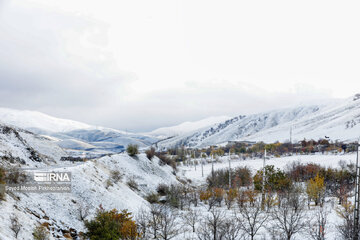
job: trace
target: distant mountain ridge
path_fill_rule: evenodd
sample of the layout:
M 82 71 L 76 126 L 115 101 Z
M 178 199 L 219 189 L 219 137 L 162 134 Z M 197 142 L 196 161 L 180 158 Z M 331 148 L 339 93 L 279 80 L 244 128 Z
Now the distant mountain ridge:
M 292 138 L 294 141 L 301 140 L 305 138 L 319 139 L 328 136 L 333 140 L 338 140 L 351 141 L 356 140 L 360 135 L 360 95 L 356 94 L 354 97 L 344 100 L 309 106 L 304 106 L 293 108 L 275 110 L 246 116 L 241 115 L 208 128 L 195 131 L 162 141 L 158 142 L 158 147 L 162 148 L 166 148 L 178 146 L 195 147 L 202 147 L 224 143 L 231 140 L 246 140 L 272 142 L 279 141 L 289 141 L 290 137 L 290 129 L 292 129 Z
M 226 143 L 227 141 L 242 140 L 273 142 L 278 141 L 284 142 L 290 140 L 290 129 L 292 129 L 292 140 L 296 141 L 304 139 L 318 139 L 327 136 L 334 140 L 353 141 L 358 139 L 360 135 L 360 93 L 352 97 L 344 100 L 340 100 L 291 108 L 274 110 L 256 114 L 247 115 L 241 115 L 231 118 L 224 116 L 212 117 L 198 121 L 183 123 L 175 126 L 160 128 L 147 133 L 129 133 L 109 128 L 95 126 L 75 121 L 55 118 L 39 112 L 13 110 L 0 107 L 0 123 L 25 129 L 47 137 L 72 155 L 84 155 L 94 156 L 122 152 L 128 144 L 136 144 L 141 148 L 145 148 L 154 144 L 161 149 L 180 146 L 193 147 L 203 147 L 211 145 Z
M 24 110 L 20 110 L 5 108 L 0 108 L 0 122 L 7 123 L 5 124 L 16 126 L 24 129 L 31 130 L 40 130 L 50 132 L 62 132 L 71 131 L 77 129 L 82 129 L 91 128 L 91 125 L 71 120 L 65 119 L 56 118 L 40 112 L 34 111 Z
M 63 148 L 73 155 L 97 156 L 112 153 L 123 152 L 128 144 L 136 144 L 140 147 L 146 147 L 157 141 L 158 139 L 154 137 L 131 133 L 109 128 L 94 126 L 76 121 L 65 119 L 56 118 L 40 112 L 23 110 L 17 110 L 5 108 L 0 108 L 0 123 L 6 125 L 24 129 L 45 136 L 49 137 L 59 146 Z
M 191 121 L 193 122 L 188 121 L 174 126 L 166 127 L 159 128 L 147 133 L 145 133 L 146 135 L 155 136 L 161 138 L 166 138 L 180 135 L 184 134 L 203 128 L 211 126 L 215 124 L 220 123 L 227 120 L 231 118 L 232 117 L 224 116 L 218 116 L 214 117 L 211 117 L 207 118 L 197 121 Z

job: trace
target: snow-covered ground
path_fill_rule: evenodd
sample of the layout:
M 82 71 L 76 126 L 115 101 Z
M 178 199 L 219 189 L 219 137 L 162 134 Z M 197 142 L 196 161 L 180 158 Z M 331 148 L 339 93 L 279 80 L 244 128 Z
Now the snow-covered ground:
M 145 154 L 140 154 L 136 157 L 130 157 L 126 154 L 119 154 L 117 155 L 107 156 L 96 160 L 92 160 L 81 164 L 73 164 L 69 166 L 63 166 L 52 165 L 34 169 L 27 168 L 26 171 L 31 172 L 38 171 L 71 172 L 72 176 L 72 193 L 15 193 L 15 195 L 7 195 L 6 201 L 0 201 L 0 239 L 15 239 L 10 229 L 10 220 L 11 216 L 17 216 L 22 226 L 18 239 L 30 239 L 34 227 L 40 222 L 47 222 L 57 235 L 62 236 L 59 229 L 67 230 L 72 228 L 78 231 L 84 231 L 84 226 L 79 217 L 78 209 L 87 205 L 90 209 L 89 219 L 93 217 L 96 210 L 101 204 L 105 209 L 127 209 L 131 212 L 135 213 L 141 208 L 146 208 L 149 204 L 144 198 L 147 194 L 155 191 L 157 186 L 161 183 L 165 184 L 178 183 L 171 167 L 159 165 L 159 159 L 155 157 L 150 161 Z M 123 176 L 122 180 L 108 184 L 111 179 L 111 173 L 117 169 Z M 130 179 L 134 180 L 138 185 L 138 190 L 131 189 L 127 184 Z
M 15 239 L 10 227 L 10 216 L 17 216 L 22 226 L 18 239 L 28 239 L 37 223 L 49 223 L 50 228 L 55 235 L 62 236 L 61 230 L 75 229 L 79 232 L 85 230 L 83 223 L 80 219 L 78 209 L 88 206 L 91 210 L 87 219 L 93 218 L 96 210 L 100 204 L 106 209 L 127 209 L 135 214 L 141 209 L 146 208 L 150 205 L 144 198 L 148 193 L 156 192 L 156 188 L 160 183 L 167 184 L 174 184 L 179 183 L 170 166 L 160 166 L 158 158 L 148 159 L 145 154 L 140 154 L 136 157 L 131 157 L 124 153 L 104 157 L 74 164 L 69 162 L 45 162 L 38 164 L 23 165 L 24 170 L 31 172 L 39 171 L 72 172 L 72 192 L 59 194 L 19 193 L 7 195 L 6 201 L 0 201 L 0 208 L 2 212 L 0 216 L 0 239 Z M 355 162 L 356 154 L 340 154 L 336 155 L 330 154 L 317 154 L 315 155 L 297 155 L 277 158 L 273 157 L 267 159 L 266 164 L 281 168 L 294 161 L 299 161 L 303 163 L 315 163 L 325 166 L 337 167 L 340 161 L 349 162 Z M 193 166 L 180 166 L 178 175 L 192 180 L 192 184 L 199 185 L 205 183 L 206 178 L 211 172 L 212 166 L 210 162 L 203 165 L 204 177 L 202 171 L 201 165 Z M 329 209 L 329 226 L 328 239 L 337 239 L 335 226 L 340 220 L 336 213 L 336 198 L 328 198 L 326 205 Z M 231 167 L 248 166 L 254 173 L 263 166 L 263 159 L 253 159 L 241 160 L 232 156 Z M 26 142 L 30 142 L 33 147 L 45 154 L 53 153 L 55 157 L 58 155 L 46 148 L 46 139 L 33 139 L 35 135 L 21 133 Z M 228 156 L 223 156 L 218 162 L 214 163 L 214 169 L 229 168 Z M 108 184 L 111 179 L 111 173 L 117 169 L 123 176 L 121 181 Z M 181 234 L 175 239 L 196 239 L 195 235 L 183 228 L 186 232 Z M 201 215 L 208 214 L 207 207 L 201 202 L 197 208 Z M 11 135 L 6 135 L 10 139 L 4 139 L 19 147 L 18 139 Z M 130 188 L 126 183 L 130 180 L 134 180 L 138 185 L 138 190 Z M 259 237 L 268 237 L 268 232 L 264 229 L 260 232 Z M 299 235 L 296 239 L 308 239 Z M 228 216 L 233 211 L 227 211 Z M 25 154 L 22 158 L 29 158 Z M 224 204 L 221 209 L 226 210 Z M 20 146 L 20 150 L 25 147 Z M 307 212 L 311 214 L 313 210 Z
M 302 163 L 313 163 L 328 167 L 338 167 L 339 161 L 344 161 L 348 163 L 355 163 L 356 159 L 356 154 L 340 154 L 336 155 L 330 154 L 317 154 L 315 155 L 296 155 L 284 157 L 277 158 L 271 157 L 266 160 L 266 165 L 273 165 L 277 168 L 283 169 L 286 165 L 292 163 L 290 162 L 298 161 Z M 200 184 L 205 182 L 206 178 L 211 172 L 212 168 L 212 164 L 205 161 L 203 167 L 204 176 L 202 176 L 202 169 L 200 163 L 203 159 L 198 159 L 199 165 L 196 166 L 196 171 L 194 165 L 188 166 L 181 166 L 180 171 L 184 176 Z M 256 158 L 252 159 L 242 160 L 238 157 L 232 156 L 230 162 L 231 168 L 242 167 L 246 166 L 254 173 L 263 167 L 263 159 Z M 228 168 L 229 166 L 228 156 L 225 156 L 220 159 L 220 162 L 214 162 L 214 170 L 224 168 Z
M 49 224 L 52 231 L 55 235 L 62 236 L 61 230 L 65 231 L 71 228 L 80 231 L 84 231 L 84 226 L 79 217 L 78 209 L 87 206 L 91 209 L 88 219 L 93 218 L 96 209 L 100 204 L 106 209 L 127 209 L 135 214 L 141 208 L 147 208 L 150 204 L 144 199 L 147 194 L 154 192 L 160 183 L 169 184 L 179 184 L 178 178 L 173 174 L 173 169 L 167 165 L 161 166 L 158 158 L 148 159 L 145 154 L 140 154 L 136 157 L 130 157 L 125 153 L 105 156 L 100 158 L 78 163 L 64 162 L 59 161 L 60 157 L 68 155 L 62 149 L 54 143 L 54 139 L 37 135 L 22 129 L 8 127 L 1 125 L 0 144 L 0 157 L 9 156 L 20 159 L 12 165 L 21 165 L 26 172 L 47 171 L 72 172 L 72 192 L 59 194 L 20 193 L 8 194 L 5 201 L 0 201 L 0 239 L 14 239 L 14 235 L 10 229 L 10 216 L 17 216 L 22 226 L 18 239 L 29 239 L 36 224 L 45 222 Z M 282 169 L 291 162 L 298 161 L 304 163 L 315 163 L 324 166 L 338 167 L 339 160 L 348 163 L 356 161 L 356 154 L 318 154 L 314 155 L 296 155 L 279 158 L 271 157 L 265 161 L 267 165 L 272 165 Z M 192 179 L 191 183 L 195 185 L 201 185 L 205 183 L 206 177 L 211 173 L 212 163 L 205 163 L 203 167 L 203 177 L 201 165 L 193 166 L 179 166 L 178 177 Z M 335 226 L 340 220 L 335 211 L 337 206 L 336 198 L 327 198 L 326 206 L 330 209 L 329 218 L 329 230 L 328 239 L 337 239 Z M 231 167 L 246 166 L 254 173 L 263 166 L 263 159 L 258 158 L 242 160 L 233 156 L 230 161 Z M 218 162 L 214 163 L 214 169 L 229 168 L 228 156 L 223 156 Z M 118 170 L 124 177 L 118 182 L 112 182 L 112 172 Z M 207 207 L 201 202 L 197 208 L 203 215 L 208 213 Z M 130 180 L 134 180 L 138 185 L 137 189 L 133 189 L 126 184 Z M 188 232 L 177 237 L 178 240 L 193 235 Z M 7 165 L 11 162 L 2 159 L 1 164 Z M 261 236 L 268 236 L 266 230 L 262 230 Z M 307 239 L 299 235 L 297 239 Z M 32 160 L 34 154 L 39 158 Z M 231 210 L 226 213 L 231 215 Z M 225 210 L 225 206 L 220 207 Z
M 277 168 L 284 169 L 289 164 L 295 161 L 298 161 L 302 163 L 314 163 L 322 166 L 335 168 L 339 167 L 339 160 L 348 163 L 355 163 L 356 159 L 356 154 L 352 153 L 353 154 L 341 154 L 335 155 L 331 154 L 301 155 L 296 155 L 278 158 L 272 157 L 266 160 L 266 165 L 273 165 Z M 328 212 L 328 221 L 326 231 L 326 239 L 333 240 L 340 239 L 336 226 L 342 221 L 335 210 L 340 206 L 337 203 L 337 199 L 332 197 L 333 198 L 326 198 L 325 207 Z M 194 165 L 184 166 L 179 167 L 180 174 L 187 178 L 192 180 L 194 184 L 201 185 L 206 183 L 206 177 L 210 175 L 212 170 L 212 164 L 208 162 L 204 161 L 203 170 L 203 177 L 202 174 L 202 169 L 200 164 L 195 167 Z M 256 158 L 254 159 L 241 160 L 232 156 L 232 159 L 230 160 L 231 168 L 241 167 L 245 166 L 252 170 L 253 174 L 263 167 L 263 159 Z M 225 156 L 214 163 L 214 170 L 229 168 L 229 156 Z M 271 239 L 268 231 L 264 227 L 254 239 Z M 314 217 L 316 207 L 311 207 L 311 209 L 306 212 L 308 221 L 312 220 Z M 200 211 L 200 214 L 205 215 L 207 214 L 207 206 L 202 203 L 196 209 Z M 310 239 L 310 237 L 305 234 L 295 234 L 295 239 Z M 184 236 L 191 236 L 196 238 L 196 235 L 189 232 L 182 235 L 178 236 L 179 240 L 184 238 Z M 232 214 L 232 210 L 228 210 L 224 205 L 220 208 L 229 216 Z M 271 221 L 267 221 L 266 227 L 272 229 Z M 202 161 L 198 159 L 199 163 Z

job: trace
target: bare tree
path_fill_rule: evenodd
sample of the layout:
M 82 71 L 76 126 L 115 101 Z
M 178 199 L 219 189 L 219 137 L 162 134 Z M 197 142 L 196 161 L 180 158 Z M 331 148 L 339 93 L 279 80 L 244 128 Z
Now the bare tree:
M 212 197 L 211 196 L 208 200 L 208 206 L 209 204 L 208 211 L 209 211 L 213 209 L 213 208 L 216 204 L 217 203 L 216 198 Z
M 198 222 L 199 218 L 199 211 L 191 209 L 188 210 L 190 211 L 185 212 L 182 216 L 184 224 L 185 225 L 189 226 L 192 230 L 192 231 L 194 234 L 196 230 L 195 227 Z
M 150 210 L 148 218 L 149 218 L 148 223 L 149 234 L 155 239 L 158 239 L 158 232 L 160 228 L 160 209 L 159 205 L 155 204 L 152 204 Z
M 256 235 L 261 228 L 265 226 L 264 225 L 268 218 L 268 215 L 262 209 L 261 205 L 259 201 L 255 201 L 251 203 L 250 202 L 244 203 L 243 203 L 241 208 L 239 208 L 238 212 L 239 213 L 235 212 L 237 220 L 242 230 L 249 236 L 251 240 L 253 240 Z
M 16 240 L 21 229 L 21 224 L 19 222 L 17 217 L 11 217 L 11 224 L 10 228 L 14 233 Z
M 308 230 L 308 234 L 311 239 L 318 240 L 325 240 L 326 231 L 327 219 L 328 212 L 326 208 L 324 207 L 321 207 L 317 208 L 313 218 L 311 219 L 313 220 L 308 221 L 308 227 L 307 225 Z
M 172 208 L 166 205 L 157 205 L 159 206 L 159 210 L 158 211 L 160 215 L 159 216 L 159 222 L 158 226 L 159 226 L 158 234 L 160 238 L 160 239 L 167 240 L 173 239 L 175 237 L 180 234 L 180 229 L 178 219 L 178 215 L 176 211 Z
M 180 227 L 178 215 L 176 211 L 171 206 L 166 205 L 152 204 L 149 214 L 145 211 L 140 211 L 137 217 L 137 223 L 144 237 L 158 239 L 169 240 L 175 237 L 180 234 Z
M 241 228 L 239 223 L 236 218 L 232 217 L 231 217 L 224 219 L 224 224 L 223 222 L 221 233 L 222 231 L 225 240 L 237 240 L 244 239 L 244 237 L 243 235 L 240 239 L 241 229 Z
M 211 211 L 205 215 L 200 223 L 200 227 L 198 229 L 197 235 L 200 240 L 219 240 L 223 239 L 224 235 L 223 231 L 222 233 L 224 223 L 225 215 L 225 214 L 222 210 L 218 209 L 211 209 Z
M 355 234 L 354 229 L 354 206 L 351 202 L 347 202 L 342 204 L 341 208 L 337 208 L 336 210 L 338 215 L 342 218 L 342 223 L 336 226 L 341 237 L 345 240 L 350 240 L 354 239 Z
M 272 227 L 281 231 L 280 233 L 282 234 L 284 239 L 290 240 L 293 236 L 295 234 L 303 231 L 306 226 L 306 213 L 304 207 L 304 202 L 299 191 L 296 189 L 288 193 L 287 196 L 282 199 L 279 203 L 278 208 L 274 208 L 271 212 L 272 219 L 274 220 Z
M 150 213 L 146 210 L 142 208 L 142 209 L 139 210 L 135 218 L 138 229 L 143 239 L 144 237 L 144 239 L 148 238 L 149 224 L 149 222 L 151 219 Z
M 197 190 L 195 189 L 197 188 L 193 188 L 190 193 L 190 203 L 193 203 L 195 207 L 197 207 L 199 198 L 199 194 Z
M 81 203 L 78 208 L 78 215 L 80 220 L 83 221 L 84 221 L 87 216 L 89 215 L 89 211 L 90 209 L 88 205 Z

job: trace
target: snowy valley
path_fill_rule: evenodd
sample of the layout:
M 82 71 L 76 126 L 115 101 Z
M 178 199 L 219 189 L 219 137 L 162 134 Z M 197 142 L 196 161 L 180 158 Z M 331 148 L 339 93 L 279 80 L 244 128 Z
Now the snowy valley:
M 32 239 L 35 226 L 43 226 L 51 239 L 84 239 L 87 228 L 86 222 L 96 218 L 99 208 L 107 210 L 116 209 L 129 211 L 138 225 L 139 239 L 170 239 L 157 232 L 169 231 L 172 239 L 231 239 L 251 239 L 243 220 L 247 211 L 260 211 L 258 215 L 269 220 L 258 226 L 260 230 L 253 234 L 254 239 L 284 239 L 280 228 L 275 230 L 276 220 L 273 213 L 282 191 L 265 194 L 273 201 L 264 213 L 260 207 L 261 193 L 255 191 L 256 176 L 263 168 L 264 147 L 270 146 L 266 166 L 273 166 L 280 175 L 290 177 L 297 167 L 351 175 L 356 156 L 351 144 L 345 152 L 337 142 L 349 143 L 356 140 L 359 130 L 360 100 L 353 98 L 335 103 L 278 110 L 246 116 L 242 115 L 226 120 L 222 117 L 162 129 L 147 133 L 135 134 L 102 127 L 96 127 L 74 121 L 59 119 L 35 112 L 0 109 L 0 167 L 9 172 L 15 170 L 31 175 L 37 172 L 71 172 L 71 193 L 37 193 L 5 192 L 0 204 L 0 239 Z M 335 190 L 329 189 L 321 199 L 321 207 L 310 198 L 301 213 L 301 231 L 294 231 L 290 239 L 309 239 L 309 226 L 305 226 L 305 218 L 318 227 L 311 218 L 326 208 L 327 218 L 326 239 L 340 239 L 338 227 L 344 221 L 338 214 L 345 206 L 338 203 L 343 197 L 352 201 L 354 192 L 351 188 L 339 197 Z M 312 171 L 307 180 L 292 179 L 293 185 L 303 189 L 301 193 L 289 191 L 305 203 L 307 199 L 307 181 L 316 177 Z M 249 183 L 242 183 L 234 190 L 228 186 L 245 176 L 237 175 L 230 180 L 229 170 L 234 171 L 248 171 Z M 289 129 L 292 129 L 292 139 L 294 143 L 305 138 L 317 140 L 329 136 L 329 140 L 314 143 L 310 141 L 289 147 Z M 211 221 L 220 216 L 224 221 L 218 222 L 221 231 L 212 236 Z M 221 186 L 210 184 L 212 178 L 225 173 L 227 177 Z M 155 233 L 150 218 L 156 213 L 162 221 Z M 241 193 L 254 194 L 254 200 L 241 200 Z M 21 227 L 18 234 L 14 235 L 14 216 Z M 138 146 L 136 154 L 124 151 L 128 146 Z M 193 232 L 189 223 L 191 216 L 197 221 L 192 225 L 198 231 Z M 229 200 L 230 190 L 236 193 L 231 206 Z M 331 175 L 330 180 L 339 185 L 337 175 Z M 171 224 L 167 230 L 161 224 Z M 231 156 L 226 151 L 235 150 Z M 273 143 L 278 140 L 285 145 Z M 243 140 L 250 140 L 248 146 Z M 226 143 L 235 142 L 233 146 Z M 282 197 L 285 202 L 290 200 Z M 315 151 L 316 147 L 323 149 Z

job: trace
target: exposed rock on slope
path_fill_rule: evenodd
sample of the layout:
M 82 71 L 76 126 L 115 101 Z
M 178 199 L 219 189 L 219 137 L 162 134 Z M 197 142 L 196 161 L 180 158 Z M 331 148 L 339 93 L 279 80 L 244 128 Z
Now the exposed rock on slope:
M 60 160 L 61 157 L 67 155 L 64 151 L 53 142 L 46 138 L 32 133 L 28 131 L 4 125 L 0 125 L 0 159 L 2 159 L 1 164 L 6 165 L 21 164 L 30 166 L 41 165 L 45 165 L 51 163 L 53 164 Z

